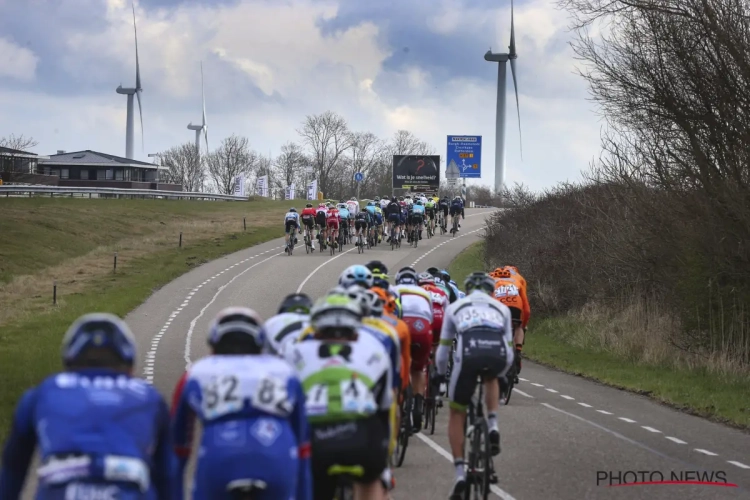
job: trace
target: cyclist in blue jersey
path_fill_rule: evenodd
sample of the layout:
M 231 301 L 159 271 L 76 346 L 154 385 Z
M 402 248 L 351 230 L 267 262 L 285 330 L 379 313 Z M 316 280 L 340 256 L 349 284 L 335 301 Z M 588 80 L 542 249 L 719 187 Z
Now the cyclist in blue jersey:
M 299 215 L 295 207 L 291 207 L 284 217 L 285 233 L 285 242 L 286 244 L 285 251 L 289 251 L 289 242 L 291 233 L 293 229 L 301 231 L 300 220 Z M 295 245 L 297 243 L 295 235 Z
M 449 284 L 456 294 L 458 299 L 459 300 L 465 297 L 467 295 L 457 287 L 457 284 L 454 279 L 453 281 L 452 278 L 449 282 Z
M 459 215 L 465 220 L 463 201 L 458 195 L 452 201 L 450 205 L 451 226 L 453 225 Z M 456 228 L 460 228 L 460 223 L 459 221 Z M 453 230 L 451 227 L 451 231 Z
M 175 488 L 180 492 L 175 498 L 183 498 L 182 489 L 185 468 L 189 459 L 194 421 L 196 417 L 202 422 L 202 440 L 194 479 L 192 497 L 196 499 L 229 499 L 251 488 L 255 489 L 253 499 L 264 500 L 291 499 L 312 500 L 309 431 L 305 406 L 305 396 L 299 379 L 291 366 L 282 359 L 264 351 L 266 341 L 261 318 L 251 309 L 232 307 L 221 311 L 211 325 L 208 340 L 212 354 L 198 361 L 189 368 L 178 384 L 173 398 L 173 439 L 178 460 Z
M 353 214 L 350 210 L 350 208 L 347 203 L 342 200 L 336 207 L 338 209 L 341 222 L 340 229 L 345 235 L 349 235 L 351 227 L 350 222 L 353 218 Z
M 113 314 L 94 313 L 85 315 L 74 322 L 65 335 L 62 344 L 62 354 L 65 371 L 48 377 L 38 386 L 28 390 L 22 397 L 15 412 L 10 433 L 3 453 L 0 474 L 0 498 L 7 500 L 19 499 L 35 448 L 39 446 L 41 463 L 37 471 L 38 486 L 35 498 L 39 500 L 57 500 L 99 498 L 130 500 L 173 498 L 170 483 L 173 460 L 169 439 L 169 411 L 160 393 L 145 381 L 132 376 L 136 353 L 135 339 L 127 325 Z
M 411 208 L 411 224 L 417 226 L 419 240 L 423 239 L 422 238 L 423 225 L 425 220 L 426 213 L 425 208 L 421 200 L 417 199 L 414 203 Z

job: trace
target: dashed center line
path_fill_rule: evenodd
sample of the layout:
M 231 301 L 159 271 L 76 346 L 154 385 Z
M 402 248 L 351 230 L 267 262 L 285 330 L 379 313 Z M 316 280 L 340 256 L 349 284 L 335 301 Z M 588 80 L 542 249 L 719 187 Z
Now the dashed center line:
M 667 439 L 674 442 L 678 444 L 686 444 L 688 443 L 684 441 L 675 437 L 667 436 L 665 436 L 666 438 Z
M 618 417 L 620 421 L 621 420 L 624 421 L 628 423 L 636 423 L 636 421 L 628 418 L 622 417 Z
M 648 426 L 640 426 L 644 429 L 650 432 L 655 433 L 662 433 L 659 430 Z
M 579 402 L 577 403 L 582 406 L 587 408 L 591 408 L 592 406 L 585 403 Z
M 596 410 L 597 412 L 607 415 L 612 415 L 612 413 L 604 410 Z
M 717 454 L 708 450 L 695 448 L 694 451 L 710 456 L 717 456 Z
M 735 461 L 726 461 L 729 463 L 738 467 L 745 469 L 750 469 L 750 466 L 747 465 L 743 463 Z

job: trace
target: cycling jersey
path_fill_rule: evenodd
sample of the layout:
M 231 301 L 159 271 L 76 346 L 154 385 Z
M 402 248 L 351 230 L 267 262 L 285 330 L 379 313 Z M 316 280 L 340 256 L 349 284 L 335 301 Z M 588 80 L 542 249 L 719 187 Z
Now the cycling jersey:
M 362 321 L 362 328 L 379 340 L 380 343 L 385 346 L 389 354 L 392 370 L 392 374 L 393 388 L 398 388 L 401 383 L 401 351 L 400 341 L 396 331 L 390 324 L 381 318 L 371 317 L 365 317 Z
M 283 356 L 287 344 L 294 342 L 309 324 L 309 316 L 304 314 L 294 313 L 289 312 L 275 315 L 268 319 L 263 325 L 263 329 L 268 340 L 269 347 L 273 353 Z
M 347 209 L 345 204 L 341 204 L 337 206 L 341 220 L 346 220 L 349 218 L 350 214 L 349 210 Z
M 311 225 L 313 223 L 317 213 L 317 209 L 311 207 L 310 208 L 306 208 L 302 210 L 301 217 L 302 221 L 306 224 Z
M 333 498 L 338 478 L 329 476 L 329 470 L 332 466 L 360 468 L 357 480 L 367 483 L 377 480 L 388 465 L 388 444 L 395 430 L 390 427 L 390 415 L 393 404 L 392 371 L 388 354 L 383 346 L 371 335 L 363 334 L 354 341 L 340 343 L 326 342 L 314 339 L 291 345 L 285 356 L 288 362 L 297 370 L 306 394 L 306 410 L 312 429 L 312 466 L 314 481 L 314 498 Z
M 299 214 L 296 212 L 287 212 L 284 217 L 285 223 L 289 223 L 291 221 L 295 222 L 298 226 L 299 224 Z
M 436 285 L 432 284 L 426 284 L 421 287 L 430 293 L 432 299 L 433 315 L 433 319 L 432 323 L 433 329 L 433 344 L 437 343 L 439 339 L 443 321 L 444 313 L 449 304 L 449 298 L 445 291 Z
M 402 390 L 406 390 L 410 382 L 411 358 L 411 345 L 409 329 L 407 324 L 397 317 L 393 315 L 383 312 L 382 319 L 390 324 L 397 333 L 400 345 L 401 358 L 400 367 L 400 377 Z
M 423 205 L 413 205 L 411 209 L 413 215 L 419 215 L 423 217 L 425 213 L 425 209 Z
M 501 302 L 510 308 L 514 321 L 519 322 L 524 327 L 527 325 L 530 314 L 530 308 L 525 288 L 525 281 L 522 283 L 518 275 L 511 275 L 511 278 L 495 278 L 495 289 L 493 294 L 494 298 Z
M 508 308 L 483 292 L 475 290 L 464 298 L 450 305 L 445 313 L 439 347 L 436 353 L 437 372 L 442 375 L 446 373 L 453 340 L 457 339 L 456 353 L 453 357 L 454 363 L 451 373 L 448 393 L 452 406 L 463 409 L 468 405 L 475 391 L 478 375 L 485 370 L 488 376 L 504 376 L 512 365 L 514 360 L 513 335 L 510 312 Z
M 233 481 L 251 479 L 264 481 L 267 486 L 263 496 L 269 498 L 295 498 L 312 499 L 312 481 L 309 462 L 310 452 L 309 429 L 304 409 L 305 397 L 300 380 L 290 365 L 284 360 L 268 354 L 254 355 L 212 355 L 199 360 L 188 369 L 176 387 L 173 400 L 173 441 L 179 461 L 176 483 L 181 483 L 191 450 L 193 421 L 197 418 L 202 422 L 201 446 L 195 473 L 193 498 L 225 498 L 227 485 Z
M 351 200 L 350 200 L 346 202 L 346 204 L 347 208 L 350 213 L 350 214 L 355 215 L 360 211 L 360 207 L 358 202 Z
M 365 211 L 367 211 L 370 215 L 374 217 L 376 213 L 376 207 L 368 205 L 368 206 L 365 207 Z
M 339 226 L 340 218 L 339 212 L 336 208 L 332 208 L 327 211 L 326 216 L 326 222 L 328 226 L 338 230 Z
M 432 300 L 429 292 L 416 285 L 396 285 L 395 289 L 399 292 L 403 320 L 409 327 L 412 350 L 412 371 L 424 369 L 429 359 L 433 343 L 432 324 L 433 319 Z
M 454 290 L 446 283 L 439 277 L 434 277 L 435 285 L 445 292 L 449 299 L 449 302 L 452 303 L 456 301 L 457 297 Z
M 3 454 L 0 472 L 0 499 L 19 499 L 35 449 L 39 448 L 41 465 L 37 470 L 38 484 L 36 498 L 118 498 L 129 499 L 152 498 L 175 498 L 170 483 L 173 451 L 169 447 L 169 410 L 159 392 L 145 381 L 110 369 L 88 368 L 49 376 L 37 386 L 25 392 L 17 406 Z
M 383 221 L 383 213 L 382 209 L 378 206 L 376 206 L 375 209 L 375 221 L 374 221 L 376 225 L 382 225 Z

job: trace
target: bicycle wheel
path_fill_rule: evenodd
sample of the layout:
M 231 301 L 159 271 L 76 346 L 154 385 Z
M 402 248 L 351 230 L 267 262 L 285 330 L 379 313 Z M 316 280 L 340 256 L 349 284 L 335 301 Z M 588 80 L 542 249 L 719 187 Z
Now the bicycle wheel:
M 396 466 L 401 467 L 404 461 L 406 450 L 408 447 L 409 439 L 412 427 L 411 422 L 411 414 L 412 392 L 411 387 L 408 387 L 405 396 L 404 401 L 401 407 L 401 420 L 399 430 L 397 446 L 399 450 L 396 461 Z
M 311 241 L 309 235 L 306 230 L 304 238 L 306 253 L 310 253 L 311 244 L 310 243 Z
M 328 240 L 330 251 L 330 255 L 333 256 L 335 251 L 335 249 L 333 243 L 333 238 L 331 237 L 329 237 L 329 242 Z
M 507 405 L 509 403 L 515 383 L 515 371 L 512 367 L 506 376 L 507 378 L 507 385 L 501 395 L 502 398 L 504 398 L 504 404 Z
M 470 446 L 467 476 L 468 483 L 464 495 L 465 500 L 487 500 L 490 492 L 490 468 L 489 435 L 487 425 L 485 419 L 476 419 Z

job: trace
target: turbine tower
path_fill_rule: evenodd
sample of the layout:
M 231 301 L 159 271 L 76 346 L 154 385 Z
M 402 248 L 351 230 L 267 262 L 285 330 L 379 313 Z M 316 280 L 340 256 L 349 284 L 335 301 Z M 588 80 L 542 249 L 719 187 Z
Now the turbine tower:
M 511 28 L 509 53 L 492 53 L 491 48 L 484 56 L 484 60 L 498 63 L 497 102 L 496 112 L 495 189 L 497 194 L 501 195 L 504 183 L 505 165 L 505 135 L 506 113 L 506 62 L 510 61 L 511 70 L 513 79 L 518 113 L 519 133 L 519 139 L 521 139 L 520 111 L 519 106 L 515 64 L 517 57 L 515 44 L 513 0 L 511 0 Z M 522 140 L 521 142 L 521 159 L 522 157 Z
M 201 133 L 202 131 L 205 139 L 206 148 L 206 152 L 208 152 L 207 125 L 206 120 L 205 99 L 204 86 L 203 69 L 201 61 L 202 101 L 202 125 L 193 125 L 191 121 L 187 127 L 190 131 L 191 130 L 195 131 L 195 141 L 196 149 L 199 156 L 200 154 L 200 149 Z
M 140 95 L 142 91 L 140 76 L 137 37 L 137 32 L 134 5 L 132 5 L 135 39 L 136 61 L 136 82 L 134 88 L 124 88 L 120 84 L 116 90 L 117 93 L 127 95 L 126 139 L 126 147 L 125 158 L 134 159 L 133 146 L 134 139 L 133 106 L 133 95 L 136 95 L 138 102 L 141 126 L 142 138 L 143 145 L 143 126 L 141 102 Z

